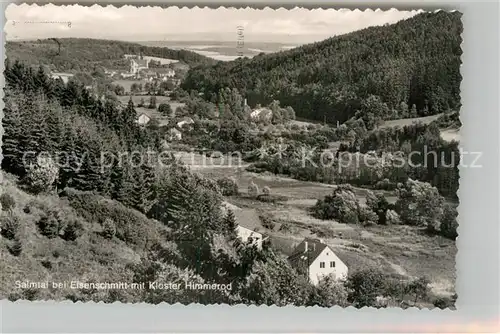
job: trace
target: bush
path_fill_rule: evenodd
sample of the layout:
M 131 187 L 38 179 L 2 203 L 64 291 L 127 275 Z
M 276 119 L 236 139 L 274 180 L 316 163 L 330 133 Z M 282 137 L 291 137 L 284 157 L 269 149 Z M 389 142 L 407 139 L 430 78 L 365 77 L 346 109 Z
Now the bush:
M 253 197 L 257 197 L 259 193 L 259 189 L 257 185 L 252 181 L 248 187 L 248 194 Z
M 0 195 L 0 201 L 1 207 L 3 211 L 9 211 L 15 208 L 15 201 L 11 194 L 4 193 Z
M 397 224 L 401 224 L 401 220 L 397 212 L 393 210 L 387 210 L 386 213 L 386 224 L 396 225 Z
M 359 201 L 354 193 L 353 188 L 349 185 L 339 185 L 334 191 L 332 195 L 328 195 L 322 200 L 318 200 L 316 204 L 312 209 L 312 213 L 316 218 L 323 219 L 335 219 L 343 223 L 352 224 L 359 223 L 360 218 L 366 219 L 361 211 Z
M 24 183 L 26 183 L 30 191 L 37 193 L 43 192 L 51 190 L 54 183 L 58 176 L 59 169 L 51 158 L 43 159 L 39 157 L 35 163 L 29 166 Z
M 292 232 L 292 228 L 290 224 L 286 222 L 284 223 L 280 226 L 279 231 L 283 233 L 290 233 Z
M 383 273 L 376 269 L 363 269 L 365 270 L 358 271 L 348 277 L 347 286 L 350 291 L 349 294 L 348 299 L 357 309 L 365 306 L 372 307 L 377 305 L 377 297 L 384 294 L 387 279 Z
M 439 193 L 438 189 L 427 183 L 409 179 L 404 185 L 398 187 L 398 199 L 396 206 L 398 212 L 403 222 L 409 225 L 418 226 L 426 226 L 429 231 L 433 232 L 437 231 L 439 225 L 443 215 L 444 199 Z
M 454 240 L 456 239 L 458 235 L 457 231 L 458 225 L 457 218 L 458 214 L 457 210 L 450 205 L 446 205 L 444 209 L 443 218 L 440 227 L 440 233 L 445 237 Z
M 270 187 L 266 186 L 262 189 L 263 194 L 266 195 L 270 195 L 271 189 L 270 191 Z
M 338 305 L 339 306 L 344 307 L 348 306 L 348 292 L 344 285 L 340 282 L 336 281 L 332 276 L 326 276 L 320 280 L 317 286 L 312 287 L 312 291 L 309 302 L 311 306 L 317 305 L 321 307 L 330 307 Z
M 160 103 L 158 107 L 158 112 L 166 116 L 171 116 L 169 115 L 173 112 L 172 111 L 170 104 L 166 103 Z
M 69 221 L 65 227 L 64 230 L 64 234 L 63 232 L 62 238 L 67 241 L 73 241 L 80 237 L 83 233 L 84 232 L 84 228 L 82 222 L 78 219 L 74 219 L 70 221 Z
M 220 189 L 221 189 L 222 195 L 227 196 L 229 196 L 238 195 L 239 191 L 237 182 L 233 178 L 225 177 L 223 178 L 219 179 L 218 178 L 217 183 Z
M 259 217 L 261 221 L 263 227 L 272 231 L 273 230 L 274 230 L 276 224 L 268 217 L 262 216 Z
M 359 221 L 363 223 L 365 225 L 373 225 L 378 223 L 379 218 L 377 214 L 369 208 L 360 208 L 359 211 L 358 217 Z
M 114 221 L 108 218 L 106 218 L 102 224 L 103 228 L 103 232 L 102 233 L 105 238 L 110 239 L 114 238 L 114 237 L 116 234 L 116 226 Z
M 453 298 L 447 297 L 440 297 L 435 300 L 433 304 L 436 307 L 441 309 L 454 308 L 455 304 L 455 300 Z
M 53 210 L 42 216 L 38 222 L 38 226 L 40 233 L 48 238 L 54 238 L 58 236 L 62 228 L 61 216 L 58 211 Z
M 12 214 L 9 215 L 1 217 L 1 235 L 5 238 L 11 240 L 15 238 L 18 234 L 20 227 L 20 222 L 18 217 Z
M 9 252 L 14 256 L 18 256 L 21 254 L 22 250 L 22 245 L 21 241 L 17 236 L 11 246 L 10 244 L 8 247 Z

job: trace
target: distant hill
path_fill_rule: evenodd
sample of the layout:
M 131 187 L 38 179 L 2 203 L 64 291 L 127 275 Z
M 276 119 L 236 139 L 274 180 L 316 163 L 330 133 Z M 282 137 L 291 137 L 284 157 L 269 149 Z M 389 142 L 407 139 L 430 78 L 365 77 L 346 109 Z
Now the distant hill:
M 151 56 L 178 60 L 191 66 L 195 66 L 201 64 L 214 64 L 214 60 L 190 51 L 180 50 L 175 50 L 163 47 L 151 47 L 129 42 L 108 40 L 87 39 L 81 38 L 64 38 L 60 39 L 46 39 L 34 41 L 22 41 L 18 42 L 8 41 L 6 44 L 6 56 L 12 61 L 19 60 L 32 65 L 45 65 L 54 70 L 68 72 L 92 72 L 96 66 L 101 66 L 109 68 L 118 68 L 127 69 L 130 62 L 122 57 L 126 54 L 142 54 L 147 56 Z
M 441 12 L 434 13 L 424 13 L 392 25 L 368 28 L 290 50 L 271 54 L 262 54 L 251 59 L 241 59 L 212 66 L 205 66 L 190 70 L 182 88 L 187 90 L 194 89 L 204 93 L 210 99 L 221 87 L 237 87 L 246 97 L 250 105 L 260 104 L 265 105 L 275 99 L 294 108 L 298 117 L 331 122 L 345 121 L 354 115 L 371 95 L 378 97 L 391 111 L 400 108 L 403 101 L 409 107 L 415 104 L 417 111 L 413 117 L 437 114 L 460 106 L 460 92 L 461 36 L 462 28 L 460 12 Z

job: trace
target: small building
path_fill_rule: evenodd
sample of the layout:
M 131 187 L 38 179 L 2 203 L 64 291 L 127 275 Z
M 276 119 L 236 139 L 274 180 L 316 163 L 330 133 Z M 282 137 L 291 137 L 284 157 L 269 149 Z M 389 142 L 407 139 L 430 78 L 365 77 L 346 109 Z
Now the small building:
M 179 128 L 183 128 L 185 125 L 194 124 L 194 120 L 193 119 L 189 117 L 185 117 L 183 120 L 177 123 L 177 127 Z
M 149 61 L 149 59 L 131 58 L 130 61 L 130 72 L 131 74 L 135 74 L 139 73 L 139 71 L 144 69 L 148 69 Z
M 262 242 L 267 238 L 261 233 L 257 231 L 261 226 L 261 222 L 258 214 L 255 209 L 249 209 L 237 208 L 239 209 L 232 210 L 234 214 L 237 225 L 236 231 L 239 238 L 245 243 L 251 240 L 251 244 L 256 245 L 258 249 L 262 249 Z
M 61 73 L 53 72 L 55 73 L 51 73 L 50 75 L 52 79 L 60 79 L 65 83 L 63 84 L 67 84 L 70 78 L 73 77 L 73 74 L 67 73 Z
M 306 274 L 313 285 L 317 285 L 322 278 L 329 275 L 333 276 L 338 280 L 346 279 L 348 274 L 348 269 L 344 262 L 333 252 L 331 248 L 320 239 L 305 238 L 295 249 L 292 255 L 288 259 L 292 266 L 293 266 L 300 272 Z
M 149 116 L 144 113 L 141 113 L 138 118 L 137 121 L 138 124 L 144 125 L 148 123 L 151 119 Z
M 164 74 L 164 77 L 171 78 L 175 76 L 175 70 L 169 68 L 169 69 L 166 70 Z
M 173 128 L 169 130 L 168 135 L 168 140 L 170 141 L 177 140 L 181 140 L 182 138 L 182 132 L 176 128 Z
M 247 228 L 237 224 L 236 231 L 238 238 L 245 243 L 250 242 L 250 244 L 255 245 L 258 249 L 262 249 L 263 235 L 260 233 Z
M 255 108 L 250 114 L 250 118 L 256 120 L 270 120 L 272 117 L 272 111 L 268 108 Z

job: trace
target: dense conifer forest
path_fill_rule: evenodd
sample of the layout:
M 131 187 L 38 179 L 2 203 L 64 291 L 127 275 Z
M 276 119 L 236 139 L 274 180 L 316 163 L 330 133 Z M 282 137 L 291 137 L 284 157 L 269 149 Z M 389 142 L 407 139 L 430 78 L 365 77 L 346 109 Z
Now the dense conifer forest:
M 190 72 L 182 87 L 187 90 L 194 89 L 205 94 L 208 100 L 223 87 L 238 88 L 252 106 L 258 103 L 265 105 L 276 99 L 294 108 L 298 117 L 335 123 L 337 121 L 344 122 L 359 112 L 368 120 L 372 118 L 389 119 L 431 115 L 450 110 L 457 110 L 460 106 L 460 84 L 461 30 L 460 12 L 441 12 L 434 13 L 424 13 L 393 25 L 369 28 L 286 51 L 237 60 L 198 68 Z

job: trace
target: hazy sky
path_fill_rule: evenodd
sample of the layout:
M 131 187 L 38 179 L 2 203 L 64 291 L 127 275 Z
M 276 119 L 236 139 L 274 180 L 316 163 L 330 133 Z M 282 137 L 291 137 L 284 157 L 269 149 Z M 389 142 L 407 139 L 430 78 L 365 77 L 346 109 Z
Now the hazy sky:
M 118 8 L 111 6 L 103 7 L 96 5 L 90 7 L 74 5 L 65 6 L 45 5 L 11 5 L 7 7 L 5 14 L 7 21 L 5 28 L 7 40 L 56 37 L 80 37 L 127 40 L 133 41 L 160 40 L 217 40 L 234 41 L 237 37 L 237 26 L 243 26 L 244 41 L 299 43 L 321 40 L 336 35 L 350 32 L 370 26 L 396 22 L 414 15 L 419 11 L 399 11 L 395 9 L 384 11 L 377 10 L 373 11 L 318 9 L 310 10 L 297 8 L 292 10 L 282 9 L 275 10 L 270 8 L 260 9 L 241 9 L 179 8 L 141 7 L 125 6 Z M 66 22 L 71 22 L 70 27 Z

